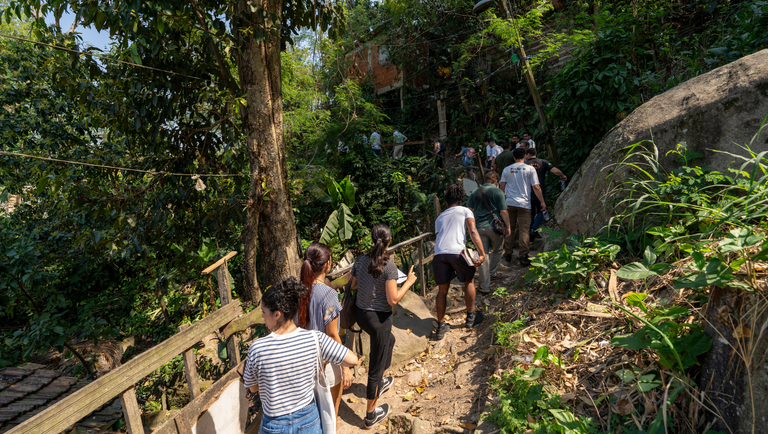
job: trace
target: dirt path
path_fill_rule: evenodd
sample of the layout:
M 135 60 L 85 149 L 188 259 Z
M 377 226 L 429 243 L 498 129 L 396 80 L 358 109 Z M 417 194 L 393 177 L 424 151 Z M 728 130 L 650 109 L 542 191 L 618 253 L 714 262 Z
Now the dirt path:
M 461 425 L 473 428 L 470 424 L 477 424 L 479 416 L 485 411 L 486 399 L 488 392 L 488 379 L 496 368 L 497 362 L 486 352 L 492 343 L 494 316 L 486 314 L 484 322 L 474 329 L 464 329 L 465 311 L 461 285 L 452 285 L 448 297 L 448 312 L 456 312 L 446 316 L 451 326 L 451 330 L 443 341 L 429 343 L 420 356 L 396 366 L 394 365 L 385 373 L 396 378 L 391 389 L 380 398 L 379 403 L 390 403 L 392 413 L 409 413 L 430 423 L 434 428 L 449 425 L 461 430 Z M 359 367 L 354 383 L 345 393 L 340 407 L 337 432 L 341 434 L 356 432 L 363 428 L 363 418 L 365 414 L 365 386 L 367 379 L 367 370 Z M 527 271 L 514 260 L 512 264 L 502 261 L 497 278 L 492 280 L 491 289 L 516 284 Z M 491 294 L 477 294 L 476 307 L 484 312 L 502 300 Z M 427 294 L 426 304 L 434 313 L 434 302 L 437 291 L 436 286 Z M 375 429 L 380 432 L 387 431 L 387 423 L 380 423 Z

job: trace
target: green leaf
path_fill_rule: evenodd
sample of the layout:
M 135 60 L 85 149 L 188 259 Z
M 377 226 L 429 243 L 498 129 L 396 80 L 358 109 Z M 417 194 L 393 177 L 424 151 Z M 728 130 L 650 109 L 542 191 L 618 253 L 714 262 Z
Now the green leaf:
M 615 373 L 623 382 L 628 383 L 635 380 L 635 376 L 633 372 L 631 370 L 627 369 L 623 369 L 615 372 Z
M 706 265 L 706 261 L 702 253 L 701 253 L 697 251 L 692 251 L 691 255 L 697 267 L 697 269 L 702 270 L 704 269 Z
M 611 345 L 624 348 L 628 348 L 638 350 L 650 347 L 653 341 L 646 336 L 647 328 L 642 328 L 634 334 L 631 334 L 616 336 L 611 340 Z
M 643 265 L 647 268 L 649 268 L 656 262 L 657 256 L 651 248 L 650 246 L 647 246 L 644 253 L 643 258 Z
M 165 24 L 163 20 L 159 18 L 157 20 L 157 28 L 159 32 L 160 33 L 162 34 L 164 32 Z
M 543 395 L 543 384 L 537 384 L 530 386 L 526 395 L 526 399 L 529 401 L 537 401 L 542 399 Z
M 626 303 L 632 306 L 637 307 L 647 313 L 647 309 L 643 301 L 647 298 L 648 294 L 642 293 L 629 293 L 625 299 Z
M 616 272 L 616 275 L 621 278 L 632 280 L 637 280 L 644 279 L 651 276 L 657 275 L 657 273 L 648 269 L 645 265 L 637 262 L 633 262 L 624 266 Z
M 542 346 L 540 347 L 539 347 L 534 356 L 533 361 L 540 360 L 541 360 L 548 363 L 548 354 L 549 356 L 548 347 L 546 346 Z
M 322 231 L 321 237 L 319 242 L 327 245 L 331 247 L 336 244 L 337 237 L 339 224 L 339 213 L 336 209 L 329 217 Z
M 661 385 L 662 381 L 657 378 L 655 374 L 647 374 L 641 376 L 637 378 L 637 387 L 640 392 L 643 393 L 647 392 Z
M 549 411 L 553 416 L 556 423 L 563 428 L 565 434 L 582 434 L 588 432 L 587 428 L 584 423 L 576 419 L 572 412 L 562 409 L 549 409 Z
M 520 377 L 522 380 L 527 381 L 533 381 L 539 378 L 544 372 L 544 368 L 538 368 L 531 366 L 525 373 L 524 375 Z

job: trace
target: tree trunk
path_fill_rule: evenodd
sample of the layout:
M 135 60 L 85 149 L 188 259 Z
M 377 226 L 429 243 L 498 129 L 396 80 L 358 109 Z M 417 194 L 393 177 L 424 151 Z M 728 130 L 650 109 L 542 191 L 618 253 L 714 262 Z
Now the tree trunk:
M 262 282 L 267 288 L 290 276 L 291 255 L 296 255 L 296 230 L 290 194 L 287 185 L 287 173 L 286 154 L 283 141 L 283 124 L 280 61 L 280 43 L 279 30 L 275 29 L 271 16 L 281 16 L 282 3 L 278 0 L 238 0 L 236 16 L 242 18 L 235 27 L 235 33 L 239 38 L 239 54 L 237 59 L 241 90 L 245 94 L 246 104 L 241 111 L 246 132 L 251 174 L 250 197 L 243 237 L 244 249 L 244 298 L 256 304 L 262 299 L 256 274 L 261 270 Z M 263 9 L 268 12 L 266 19 L 262 13 Z M 252 13 L 251 6 L 259 9 Z

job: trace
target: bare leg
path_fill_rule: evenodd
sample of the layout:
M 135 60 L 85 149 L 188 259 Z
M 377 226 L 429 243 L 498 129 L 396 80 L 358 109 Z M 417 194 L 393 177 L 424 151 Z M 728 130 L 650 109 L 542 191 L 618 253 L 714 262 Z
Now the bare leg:
M 367 413 L 370 413 L 374 411 L 376 407 L 377 401 L 378 398 L 371 400 L 367 400 Z M 378 386 L 377 388 L 377 396 L 378 394 Z
M 341 381 L 337 385 L 332 387 L 331 392 L 334 401 L 335 409 L 335 413 L 338 418 L 340 402 L 342 398 L 343 390 L 343 385 Z
M 445 315 L 447 296 L 450 284 L 443 284 L 438 286 L 439 290 L 436 300 L 437 321 L 440 323 L 444 321 L 443 320 Z M 473 285 L 472 294 L 472 300 L 474 300 L 474 287 Z
M 474 311 L 474 304 L 476 292 L 474 283 L 471 279 L 470 281 L 464 283 L 465 286 L 464 295 L 467 312 L 470 313 Z

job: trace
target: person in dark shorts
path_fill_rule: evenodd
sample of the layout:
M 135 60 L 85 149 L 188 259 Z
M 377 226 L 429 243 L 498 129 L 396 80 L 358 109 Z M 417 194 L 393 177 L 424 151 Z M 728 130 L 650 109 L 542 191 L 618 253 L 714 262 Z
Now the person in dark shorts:
M 537 151 L 533 148 L 526 149 L 526 158 L 525 163 L 533 167 L 536 171 L 541 188 L 542 196 L 546 202 L 545 176 L 548 171 L 557 176 L 563 181 L 568 179 L 564 173 L 544 159 L 537 158 Z M 540 226 L 543 219 L 543 214 L 541 210 L 541 203 L 535 195 L 531 195 L 531 204 L 532 208 L 531 217 L 530 240 L 534 240 L 541 237 L 536 231 Z
M 439 215 L 435 222 L 436 241 L 433 268 L 436 283 L 439 288 L 436 302 L 437 318 L 438 324 L 432 335 L 432 340 L 442 340 L 450 329 L 450 325 L 444 321 L 447 295 L 451 280 L 455 278 L 464 283 L 464 295 L 467 312 L 465 326 L 469 328 L 474 327 L 482 321 L 483 317 L 482 312 L 474 312 L 475 288 L 473 280 L 476 268 L 486 259 L 482 241 L 476 228 L 474 215 L 470 209 L 460 205 L 465 195 L 463 187 L 459 184 L 454 184 L 449 186 L 445 193 L 445 198 L 448 208 Z M 479 256 L 473 266 L 469 265 L 462 254 L 466 244 L 466 235 L 467 231 L 478 250 Z

